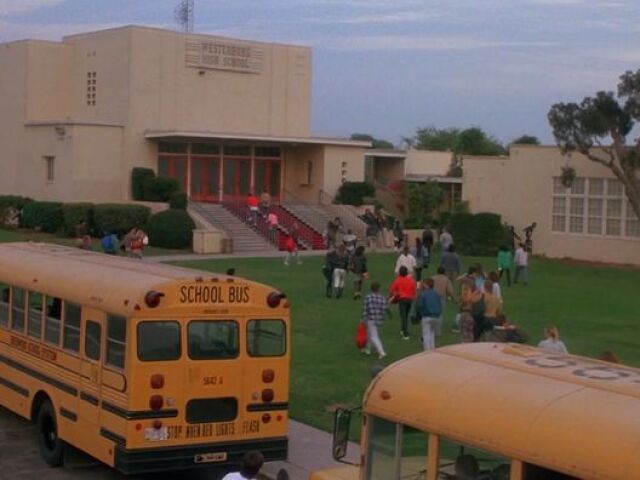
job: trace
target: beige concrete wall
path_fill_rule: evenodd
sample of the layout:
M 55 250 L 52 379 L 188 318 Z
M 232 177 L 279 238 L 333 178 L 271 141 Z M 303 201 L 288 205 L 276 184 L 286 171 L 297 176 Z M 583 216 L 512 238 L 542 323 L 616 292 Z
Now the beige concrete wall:
M 518 231 L 535 221 L 539 225 L 533 234 L 534 253 L 558 258 L 565 257 L 593 261 L 640 265 L 640 239 L 634 238 L 552 232 L 551 227 L 552 216 L 553 178 L 560 176 L 561 169 L 567 161 L 556 147 L 540 146 L 517 146 L 511 148 L 510 157 L 464 157 L 463 200 L 468 201 L 473 212 L 495 212 L 501 214 L 505 221 L 515 226 Z M 578 177 L 613 178 L 609 170 L 575 153 L 568 162 L 576 171 Z
M 364 181 L 364 157 L 365 149 L 358 147 L 347 147 L 326 145 L 324 148 L 324 174 L 322 190 L 331 197 L 334 197 L 343 181 L 360 182 Z
M 319 193 L 323 188 L 324 176 L 324 151 L 321 145 L 307 146 L 289 147 L 284 150 L 284 179 L 285 199 L 288 191 L 288 200 L 300 200 L 310 203 L 318 203 Z M 311 183 L 308 182 L 308 175 L 309 161 L 311 164 Z
M 391 158 L 379 157 L 374 159 L 375 163 L 374 168 L 374 177 L 376 181 L 383 183 L 387 183 L 405 179 L 404 178 L 405 174 L 405 159 L 397 158 Z
M 405 165 L 405 175 L 432 175 L 445 176 L 449 169 L 452 158 L 452 152 L 447 152 L 420 150 L 409 150 L 406 152 Z

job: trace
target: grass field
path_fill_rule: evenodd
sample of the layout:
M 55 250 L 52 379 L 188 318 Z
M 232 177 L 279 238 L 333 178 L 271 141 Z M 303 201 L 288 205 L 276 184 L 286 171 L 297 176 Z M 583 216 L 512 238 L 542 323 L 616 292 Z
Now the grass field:
M 340 300 L 324 298 L 324 280 L 320 273 L 322 257 L 306 257 L 302 266 L 284 267 L 280 259 L 237 259 L 189 262 L 180 262 L 184 266 L 222 272 L 229 267 L 236 267 L 238 275 L 275 286 L 287 294 L 292 304 L 292 345 L 291 413 L 294 418 L 327 430 L 331 429 L 332 408 L 337 405 L 358 405 L 364 391 L 370 380 L 371 367 L 378 362 L 376 356 L 366 357 L 357 350 L 354 343 L 355 329 L 360 317 L 361 302 L 352 300 L 350 277 L 344 297 Z M 587 265 L 542 259 L 533 259 L 530 266 L 530 286 L 503 286 L 506 315 L 528 332 L 533 344 L 542 339 L 543 326 L 549 323 L 557 325 L 571 353 L 594 356 L 606 349 L 612 350 L 628 364 L 640 366 L 640 335 L 637 324 L 640 319 L 640 309 L 636 297 L 640 283 L 640 270 Z M 420 351 L 418 326 L 412 326 L 411 341 L 401 341 L 399 334 L 399 315 L 394 307 L 393 317 L 387 320 L 382 328 L 382 339 L 388 355 L 382 363 L 386 364 Z M 381 282 L 386 289 L 393 278 L 394 254 L 368 254 L 370 278 Z M 449 332 L 456 308 L 449 304 L 445 319 L 445 330 L 437 342 L 441 345 L 457 342 L 457 336 Z M 464 258 L 465 265 L 480 261 L 487 270 L 494 268 L 495 262 L 490 258 Z M 434 273 L 433 266 L 427 272 Z

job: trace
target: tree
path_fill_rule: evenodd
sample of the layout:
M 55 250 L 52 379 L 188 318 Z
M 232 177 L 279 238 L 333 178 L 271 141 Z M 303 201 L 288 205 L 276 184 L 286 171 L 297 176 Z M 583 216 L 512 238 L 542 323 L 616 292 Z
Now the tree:
M 575 151 L 585 155 L 588 159 L 609 169 L 624 186 L 627 197 L 636 215 L 640 220 L 640 139 L 636 138 L 627 146 L 627 138 L 640 118 L 640 69 L 635 72 L 627 71 L 621 76 L 616 95 L 612 92 L 598 91 L 594 97 L 585 97 L 581 103 L 558 103 L 553 105 L 548 114 L 548 119 L 558 146 L 564 155 Z
M 368 141 L 372 143 L 372 148 L 379 149 L 393 149 L 394 145 L 390 142 L 386 140 L 382 139 L 378 139 L 369 134 L 359 133 L 355 133 L 350 136 L 350 140 L 364 141 Z
M 442 201 L 444 194 L 439 184 L 433 180 L 423 183 L 406 182 L 407 193 L 408 217 L 405 223 L 405 227 L 418 228 L 422 228 L 432 220 L 432 212 L 439 206 Z
M 507 153 L 502 144 L 495 138 L 486 134 L 481 128 L 473 127 L 462 130 L 457 128 L 452 128 L 440 129 L 433 127 L 425 127 L 417 130 L 416 135 L 415 148 L 427 150 L 446 151 L 450 151 L 456 155 L 499 155 Z
M 540 140 L 535 136 L 525 134 L 515 139 L 510 143 L 512 144 L 527 145 L 540 145 Z

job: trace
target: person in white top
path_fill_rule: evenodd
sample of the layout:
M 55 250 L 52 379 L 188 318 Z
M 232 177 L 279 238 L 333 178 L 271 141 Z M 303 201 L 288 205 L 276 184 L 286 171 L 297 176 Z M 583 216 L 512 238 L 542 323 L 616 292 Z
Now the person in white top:
M 562 340 L 560 340 L 560 336 L 557 327 L 553 326 L 546 326 L 545 329 L 545 339 L 538 344 L 538 348 L 539 348 L 549 353 L 560 354 L 568 354 L 568 350 Z
M 402 253 L 397 259 L 394 272 L 397 276 L 401 267 L 405 266 L 410 274 L 413 276 L 414 275 L 414 271 L 417 265 L 416 259 L 413 255 L 409 253 L 409 246 L 405 245 Z
M 254 450 L 246 452 L 243 457 L 241 470 L 238 472 L 232 472 L 224 476 L 222 480 L 255 480 L 264 462 L 264 458 L 261 452 Z
M 454 243 L 453 242 L 453 238 L 452 236 L 447 229 L 448 228 L 443 228 L 440 236 L 439 239 L 441 249 L 441 253 L 443 254 L 449 250 L 449 246 Z
M 492 291 L 491 293 L 495 296 L 501 301 L 503 301 L 501 290 L 501 287 L 499 283 L 499 276 L 497 272 L 493 271 L 492 271 L 488 274 L 488 278 L 492 283 Z
M 518 279 L 521 278 L 524 285 L 528 285 L 528 254 L 525 248 L 524 244 L 520 243 L 518 248 L 516 249 L 514 257 L 515 269 L 514 284 L 518 284 Z

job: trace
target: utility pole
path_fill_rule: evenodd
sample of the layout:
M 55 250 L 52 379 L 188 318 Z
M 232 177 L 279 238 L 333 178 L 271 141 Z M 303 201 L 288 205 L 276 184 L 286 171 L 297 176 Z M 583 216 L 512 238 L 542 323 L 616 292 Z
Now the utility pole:
M 175 18 L 179 26 L 181 31 L 185 33 L 192 33 L 194 28 L 194 0 L 181 0 L 175 8 L 174 12 Z

